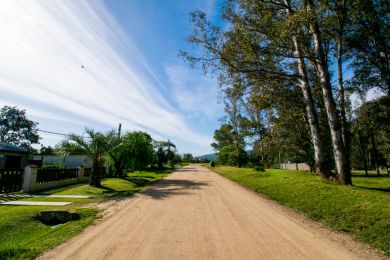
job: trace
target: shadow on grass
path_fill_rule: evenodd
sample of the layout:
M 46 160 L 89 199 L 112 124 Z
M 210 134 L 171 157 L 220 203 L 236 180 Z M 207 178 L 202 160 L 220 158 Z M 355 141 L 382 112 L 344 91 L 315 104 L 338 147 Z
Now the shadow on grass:
M 67 185 L 56 188 L 52 188 L 50 189 L 37 192 L 36 192 L 33 194 L 40 195 L 51 195 L 56 193 L 63 192 L 70 189 L 75 188 L 82 186 L 86 184 L 88 184 L 88 182 L 82 182 L 84 183 L 79 183 L 75 184 Z
M 371 190 L 385 192 L 390 192 L 390 188 L 384 188 L 368 187 L 360 186 L 356 185 L 355 187 L 362 189 Z
M 124 179 L 133 183 L 138 187 L 142 187 L 151 184 L 156 181 L 155 178 L 151 177 L 142 177 L 132 176 L 128 176 L 124 178 Z
M 386 174 L 377 175 L 375 174 L 376 175 L 371 174 L 367 175 L 361 174 L 351 174 L 352 177 L 367 178 L 389 178 L 390 176 Z
M 31 251 L 30 250 L 19 245 L 12 243 L 6 243 L 2 245 L 0 249 L 0 259 L 18 259 L 17 256 L 21 255 L 29 251 Z
M 0 202 L 6 202 L 18 200 L 29 198 L 30 198 L 34 197 L 29 194 L 17 193 L 13 193 L 15 194 L 0 194 Z M 1 260 L 1 257 L 0 259 Z
M 208 182 L 204 182 L 178 179 L 164 179 L 157 182 L 159 183 L 139 193 L 150 197 L 154 199 L 164 199 L 171 196 L 179 195 L 183 195 L 190 194 L 192 190 L 199 189 L 203 186 L 208 186 Z
M 120 197 L 129 196 L 134 194 L 136 190 L 115 190 L 109 187 L 102 185 L 99 188 L 103 189 L 103 194 L 108 197 Z

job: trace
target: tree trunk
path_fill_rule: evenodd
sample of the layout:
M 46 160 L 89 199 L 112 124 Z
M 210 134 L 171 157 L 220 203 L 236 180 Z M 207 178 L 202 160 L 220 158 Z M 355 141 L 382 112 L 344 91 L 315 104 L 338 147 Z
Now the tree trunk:
M 99 162 L 97 160 L 93 160 L 93 164 L 89 182 L 91 186 L 100 187 L 101 185 L 100 179 L 100 175 Z
M 347 155 L 345 152 L 345 148 L 343 143 L 339 118 L 337 113 L 336 106 L 332 93 L 329 73 L 325 54 L 323 49 L 321 35 L 316 17 L 310 21 L 310 29 L 313 36 L 315 54 L 316 56 L 314 61 L 312 61 L 314 66 L 316 66 L 318 75 L 321 83 L 322 92 L 330 128 L 332 145 L 338 178 L 338 182 L 345 184 L 352 184 L 350 170 L 347 166 Z M 315 15 L 315 9 L 312 0 L 307 1 L 307 6 L 309 13 Z
M 316 172 L 323 178 L 328 178 L 332 175 L 326 164 L 325 159 L 323 145 L 321 140 L 319 123 L 316 111 L 315 110 L 314 103 L 309 83 L 306 66 L 300 46 L 298 40 L 296 36 L 292 36 L 294 47 L 294 53 L 298 60 L 298 67 L 300 78 L 300 86 L 303 93 L 309 125 L 310 127 L 311 139 L 314 150 L 314 157 L 316 165 Z M 288 6 L 287 11 L 290 16 L 293 11 L 292 11 L 289 0 L 285 0 L 285 4 Z
M 357 119 L 358 129 L 358 133 L 359 141 L 361 152 L 362 158 L 363 156 L 363 161 L 364 165 L 365 175 L 368 176 L 367 161 L 366 151 L 365 147 L 363 143 L 363 139 L 359 124 L 359 122 Z
M 344 89 L 343 78 L 342 57 L 342 43 L 340 37 L 342 36 L 339 36 L 339 41 L 337 45 L 337 57 L 338 77 L 338 106 L 340 113 L 341 121 L 341 125 L 342 139 L 345 147 L 347 147 L 347 134 L 346 123 L 345 102 Z
M 380 174 L 379 167 L 378 163 L 377 152 L 376 146 L 375 139 L 373 132 L 371 130 L 370 137 L 371 135 L 371 139 L 373 154 L 373 159 L 377 173 L 378 177 Z
M 121 179 L 123 172 L 122 174 L 121 160 L 114 160 L 115 171 L 115 175 L 116 177 L 120 177 Z
M 340 112 L 341 132 L 342 139 L 346 155 L 346 162 L 345 160 L 346 166 L 345 166 L 350 172 L 350 147 L 349 132 L 346 118 L 345 105 L 345 97 L 343 79 L 343 67 L 342 69 L 343 59 L 342 57 L 343 53 L 343 41 L 342 28 L 338 35 L 337 51 L 338 85 L 338 107 Z

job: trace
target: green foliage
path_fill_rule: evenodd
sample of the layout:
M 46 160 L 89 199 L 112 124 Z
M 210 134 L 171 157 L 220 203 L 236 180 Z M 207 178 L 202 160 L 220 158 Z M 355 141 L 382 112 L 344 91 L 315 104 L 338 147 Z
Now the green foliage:
M 349 33 L 346 38 L 348 48 L 353 56 L 352 66 L 355 71 L 352 81 L 354 87 L 365 91 L 375 87 L 379 88 L 388 95 L 390 95 L 390 73 L 389 56 L 390 32 L 389 19 L 390 5 L 388 1 L 357 0 L 351 3 L 348 7 L 348 14 L 349 21 L 347 29 Z
M 194 158 L 192 154 L 190 153 L 184 153 L 182 156 L 181 161 L 184 163 L 190 163 L 194 162 Z
M 164 165 L 169 163 L 171 167 L 173 167 L 175 162 L 175 154 L 176 146 L 172 142 L 168 140 L 169 141 L 154 141 L 154 163 L 157 167 L 159 169 L 163 169 Z
M 390 87 L 388 15 L 390 6 L 387 1 L 358 0 L 326 1 L 260 1 L 228 1 L 223 8 L 223 26 L 219 27 L 208 20 L 205 13 L 197 11 L 191 13 L 190 18 L 193 25 L 193 32 L 187 41 L 203 50 L 193 55 L 182 51 L 182 55 L 193 65 L 200 64 L 205 71 L 218 74 L 225 101 L 225 108 L 228 120 L 224 124 L 230 125 L 231 130 L 222 128 L 215 132 L 215 142 L 211 145 L 218 151 L 232 144 L 251 143 L 255 154 L 268 161 L 285 160 L 305 162 L 320 171 L 323 177 L 327 178 L 332 175 L 329 170 L 336 166 L 338 181 L 350 185 L 348 124 L 345 117 L 348 101 L 344 100 L 345 82 L 342 70 L 346 64 L 351 64 L 355 71 L 351 82 L 353 89 L 365 89 L 379 88 L 389 95 Z M 332 76 L 337 73 L 338 96 L 334 91 Z M 225 148 L 220 157 L 220 161 L 226 161 L 228 153 Z M 339 97 L 337 108 L 334 97 Z M 240 108 L 241 104 L 245 107 L 245 113 Z M 227 136 L 230 131 L 233 135 Z
M 276 170 L 268 170 L 263 174 L 258 174 L 252 169 L 246 168 L 224 167 L 214 167 L 212 170 L 231 180 L 236 182 L 254 191 L 265 195 L 270 198 L 295 209 L 305 214 L 311 218 L 320 221 L 333 228 L 340 231 L 346 232 L 364 242 L 368 243 L 385 252 L 390 255 L 390 234 L 388 231 L 390 227 L 390 196 L 387 194 L 390 190 L 390 177 L 369 177 L 360 176 L 353 177 L 354 186 L 345 186 L 332 183 L 328 181 L 323 181 L 316 175 L 296 171 Z
M 256 171 L 259 172 L 264 172 L 265 170 L 263 165 L 256 165 L 252 168 Z
M 118 177 L 122 177 L 125 166 L 126 160 L 126 151 L 125 147 L 122 142 L 122 138 L 113 131 L 113 135 L 110 135 L 109 142 L 109 147 L 107 151 L 106 152 L 106 160 L 109 165 L 110 165 L 114 172 L 114 176 Z
M 353 121 L 351 126 L 352 134 L 352 145 L 351 150 L 352 166 L 358 169 L 364 169 L 365 167 L 374 168 L 381 166 L 387 166 L 387 162 L 390 162 L 390 97 L 384 96 L 378 99 L 366 103 L 359 107 L 356 112 L 357 118 Z
M 90 185 L 95 186 L 100 186 L 101 173 L 99 169 L 105 165 L 103 165 L 106 153 L 110 149 L 109 141 L 115 133 L 111 131 L 104 134 L 87 128 L 85 131 L 87 135 L 87 137 L 82 136 L 74 134 L 71 134 L 57 146 L 61 154 L 66 155 L 72 153 L 80 153 L 88 155 L 92 159 L 93 165 L 92 172 L 90 178 Z
M 41 145 L 41 148 L 39 150 L 39 154 L 46 155 L 51 155 L 55 154 L 55 149 L 53 147 L 49 146 L 47 146 Z
M 125 134 L 122 139 L 122 150 L 125 154 L 125 168 L 132 171 L 145 169 L 146 167 L 152 163 L 153 159 L 153 148 L 152 139 L 149 134 L 139 131 L 131 132 Z
M 219 151 L 216 162 L 219 164 L 226 165 L 238 165 L 239 163 L 237 159 L 238 157 L 241 165 L 245 165 L 247 162 L 248 157 L 247 154 L 242 147 L 239 147 L 239 149 L 237 152 L 237 147 L 234 145 L 230 145 L 224 147 Z M 238 155 L 237 157 L 237 153 L 238 151 Z
M 11 144 L 20 146 L 25 148 L 32 149 L 31 144 L 39 144 L 39 138 L 38 131 L 37 127 L 38 123 L 30 120 L 27 118 L 25 110 L 21 110 L 16 107 L 5 106 L 0 109 L 0 141 Z
M 224 147 L 231 145 L 234 141 L 234 137 L 232 133 L 233 132 L 233 128 L 232 125 L 228 124 L 225 123 L 220 126 L 220 128 L 214 131 L 214 138 L 215 142 L 214 142 L 210 145 L 214 148 L 213 149 L 218 151 L 222 149 Z

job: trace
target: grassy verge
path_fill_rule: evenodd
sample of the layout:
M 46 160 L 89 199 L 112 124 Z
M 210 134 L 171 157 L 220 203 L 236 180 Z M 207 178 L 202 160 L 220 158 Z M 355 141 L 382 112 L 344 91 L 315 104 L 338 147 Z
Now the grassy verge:
M 169 173 L 173 171 L 170 169 L 159 171 L 137 171 L 128 173 L 122 178 L 106 178 L 101 181 L 101 187 L 94 187 L 87 184 L 78 184 L 49 190 L 41 193 L 42 194 L 49 195 L 53 194 L 58 195 L 84 195 L 93 196 L 99 198 L 105 198 L 115 196 L 126 196 L 131 195 L 140 190 L 148 186 L 165 177 Z
M 7 259 L 31 259 L 56 246 L 64 242 L 79 233 L 83 229 L 94 221 L 98 216 L 98 210 L 91 208 L 83 208 L 87 204 L 99 202 L 118 196 L 129 196 L 165 177 L 172 169 L 161 171 L 140 171 L 128 173 L 123 179 L 115 178 L 107 178 L 102 181 L 102 187 L 92 187 L 87 184 L 78 184 L 45 191 L 40 194 L 46 195 L 88 195 L 94 197 L 87 199 L 63 198 L 27 198 L 23 200 L 48 201 L 64 201 L 73 202 L 71 205 L 57 207 L 43 206 L 10 206 L 0 205 L 0 260 Z M 71 221 L 61 225 L 52 226 L 43 224 L 34 218 L 40 210 L 57 210 L 74 210 L 80 214 L 80 219 L 76 221 Z
M 265 172 L 256 172 L 252 169 L 220 166 L 211 169 L 221 175 L 246 187 L 303 213 L 315 220 L 320 221 L 337 230 L 346 232 L 358 239 L 364 242 L 368 243 L 390 255 L 390 177 L 365 177 L 355 173 L 353 179 L 354 186 L 344 186 L 321 180 L 318 176 L 298 171 L 274 170 L 268 170 Z
M 80 214 L 80 220 L 76 221 L 71 221 L 62 225 L 55 226 L 45 225 L 33 218 L 39 211 L 52 209 L 51 207 L 31 206 L 2 206 L 0 212 L 0 259 L 31 259 L 42 253 L 43 251 L 53 247 L 67 240 L 81 231 L 85 227 L 93 222 L 97 215 L 97 210 L 93 209 L 79 209 L 75 210 Z M 66 207 L 60 207 L 63 209 Z

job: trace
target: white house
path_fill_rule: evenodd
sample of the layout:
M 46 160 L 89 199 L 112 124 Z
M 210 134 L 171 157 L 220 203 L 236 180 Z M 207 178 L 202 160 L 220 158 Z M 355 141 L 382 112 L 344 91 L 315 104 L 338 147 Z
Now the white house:
M 92 161 L 87 155 L 79 154 L 75 154 L 66 156 L 54 155 L 47 155 L 35 154 L 37 155 L 33 155 L 32 159 L 35 161 L 40 161 L 42 166 L 43 165 L 55 165 L 60 167 L 69 168 L 75 168 L 81 166 L 83 166 L 87 168 L 91 168 L 92 166 Z

